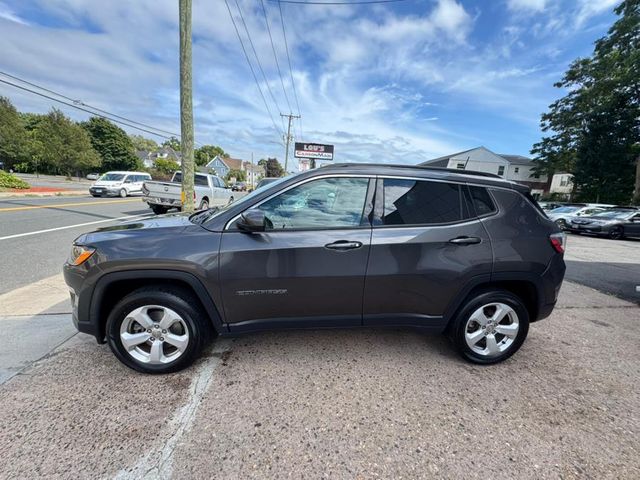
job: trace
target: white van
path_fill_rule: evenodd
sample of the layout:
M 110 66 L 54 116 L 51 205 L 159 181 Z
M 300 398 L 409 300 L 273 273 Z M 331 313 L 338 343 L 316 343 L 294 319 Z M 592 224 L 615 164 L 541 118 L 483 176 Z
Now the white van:
M 104 174 L 91 186 L 89 190 L 91 195 L 95 197 L 104 196 L 115 196 L 126 197 L 134 193 L 142 193 L 143 182 L 152 180 L 150 173 L 142 172 L 112 171 Z

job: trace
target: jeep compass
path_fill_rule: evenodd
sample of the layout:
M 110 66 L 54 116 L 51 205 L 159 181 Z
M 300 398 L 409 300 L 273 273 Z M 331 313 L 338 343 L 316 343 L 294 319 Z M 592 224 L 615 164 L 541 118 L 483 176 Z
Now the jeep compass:
M 177 214 L 124 223 L 82 235 L 76 239 L 63 273 L 70 288 L 74 323 L 79 331 L 93 335 L 102 344 L 106 341 L 117 358 L 132 369 L 152 373 L 174 372 L 191 364 L 214 335 L 226 336 L 269 329 L 349 327 L 407 327 L 446 334 L 464 358 L 482 364 L 498 363 L 514 354 L 525 341 L 530 323 L 546 318 L 553 310 L 564 275 L 564 234 L 536 205 L 527 187 L 487 174 L 430 167 L 362 164 L 337 164 L 282 178 L 221 209 L 207 209 L 191 215 Z

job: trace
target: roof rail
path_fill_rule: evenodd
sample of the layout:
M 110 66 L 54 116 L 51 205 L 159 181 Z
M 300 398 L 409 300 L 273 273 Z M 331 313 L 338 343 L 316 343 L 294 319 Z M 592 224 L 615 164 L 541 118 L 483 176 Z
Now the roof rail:
M 351 167 L 355 166 L 396 168 L 413 169 L 445 172 L 466 175 L 480 176 L 505 180 L 497 174 L 472 170 L 453 169 L 442 167 L 436 167 L 421 165 L 391 164 L 369 163 L 337 163 L 333 165 L 326 165 L 327 167 L 331 166 L 336 167 Z

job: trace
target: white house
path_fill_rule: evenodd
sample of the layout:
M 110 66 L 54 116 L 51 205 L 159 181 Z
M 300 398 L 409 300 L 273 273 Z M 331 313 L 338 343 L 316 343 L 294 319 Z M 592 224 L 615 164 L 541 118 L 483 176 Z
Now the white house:
M 545 191 L 547 180 L 545 175 L 536 176 L 533 171 L 534 165 L 531 159 L 519 155 L 497 154 L 482 146 L 468 150 L 444 156 L 422 163 L 422 165 L 464 170 L 472 170 L 496 174 L 508 180 L 528 185 L 532 190 L 532 195 L 541 196 Z
M 550 193 L 554 194 L 559 194 L 565 197 L 569 201 L 573 190 L 573 174 L 567 173 L 556 173 L 552 178 L 550 186 Z

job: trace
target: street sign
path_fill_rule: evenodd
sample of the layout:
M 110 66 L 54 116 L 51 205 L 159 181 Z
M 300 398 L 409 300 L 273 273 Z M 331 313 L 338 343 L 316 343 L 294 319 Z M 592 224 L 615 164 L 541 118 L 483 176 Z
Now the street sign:
M 334 149 L 333 145 L 305 143 L 295 142 L 295 158 L 304 158 L 326 160 L 333 160 Z

